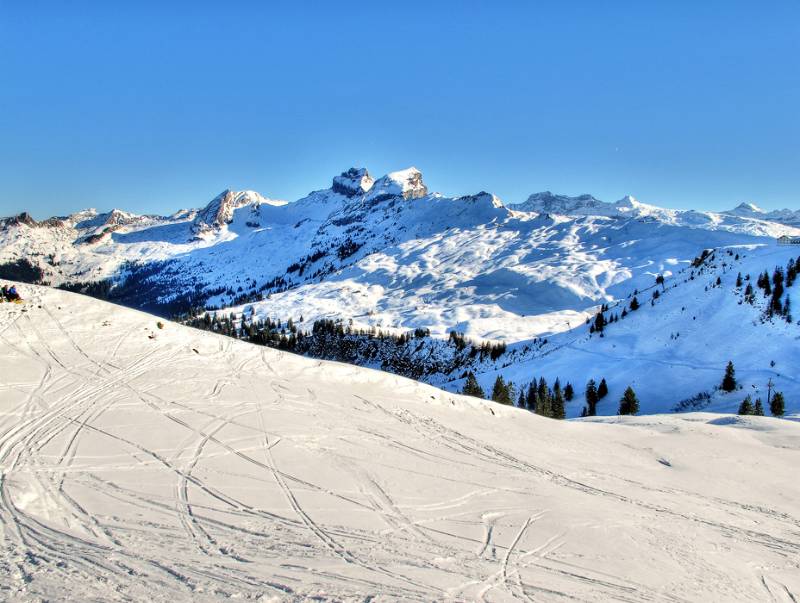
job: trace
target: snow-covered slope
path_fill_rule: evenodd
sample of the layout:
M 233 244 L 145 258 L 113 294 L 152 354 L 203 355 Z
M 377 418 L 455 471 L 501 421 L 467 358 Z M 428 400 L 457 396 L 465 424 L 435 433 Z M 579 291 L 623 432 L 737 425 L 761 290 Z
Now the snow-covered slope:
M 797 460 L 800 449 L 800 424 L 757 417 L 734 419 L 706 414 L 619 419 L 612 424 L 551 421 L 526 412 L 449 394 L 419 383 L 360 368 L 305 359 L 172 324 L 157 329 L 156 317 L 53 289 L 22 286 L 27 305 L 0 304 L 0 520 L 0 588 L 6 600 L 201 601 L 224 600 L 446 600 L 795 601 L 800 594 Z
M 46 282 L 75 284 L 106 279 L 129 282 L 111 297 L 126 304 L 157 309 L 166 315 L 203 304 L 240 310 L 245 302 L 261 316 L 304 318 L 308 326 L 320 317 L 387 329 L 429 328 L 434 335 L 445 336 L 451 329 L 465 332 L 469 337 L 518 341 L 562 331 L 582 321 L 596 306 L 651 281 L 653 275 L 684 265 L 703 248 L 756 243 L 783 233 L 800 234 L 800 230 L 747 216 L 670 210 L 644 204 L 629 197 L 610 205 L 588 196 L 571 198 L 545 193 L 533 196 L 525 204 L 508 207 L 488 192 L 453 199 L 428 190 L 418 169 L 410 168 L 373 179 L 366 170 L 353 168 L 334 178 L 331 186 L 291 203 L 272 201 L 252 191 L 225 191 L 202 209 L 179 212 L 170 217 L 134 216 L 120 212 L 99 215 L 92 211 L 38 224 L 28 218 L 10 220 L 0 231 L 0 265 L 23 260 L 37 264 Z
M 800 323 L 797 311 L 790 322 L 783 316 L 766 317 L 770 299 L 756 286 L 757 277 L 765 271 L 772 277 L 775 267 L 785 268 L 790 260 L 800 260 L 800 247 L 771 244 L 717 250 L 698 266 L 688 266 L 666 276 L 663 287 L 652 280 L 647 287 L 623 296 L 604 313 L 606 320 L 626 312 L 627 316 L 606 326 L 602 336 L 590 333 L 588 323 L 548 338 L 547 343 L 538 347 L 525 343 L 514 346 L 494 364 L 488 364 L 478 378 L 489 392 L 498 373 L 524 389 L 533 378 L 543 377 L 551 384 L 559 377 L 562 385 L 570 381 L 578 392 L 575 400 L 567 406 L 567 416 L 579 416 L 584 406 L 584 387 L 589 379 L 607 379 L 610 393 L 598 406 L 598 414 L 615 415 L 624 389 L 631 384 L 639 395 L 642 413 L 671 412 L 676 409 L 701 409 L 735 413 L 746 394 L 767 403 L 769 382 L 786 396 L 788 413 L 800 414 L 800 356 L 797 352 L 800 341 Z M 730 394 L 718 390 L 728 360 L 733 361 L 741 387 Z M 781 302 L 800 303 L 800 282 L 785 288 Z M 748 282 L 754 289 L 754 301 L 749 304 L 744 296 Z M 636 311 L 629 310 L 633 293 L 642 306 Z M 443 384 L 450 389 L 460 389 L 462 379 Z M 708 394 L 709 398 L 702 397 L 690 402 L 698 394 Z M 736 286 L 740 274 L 743 285 Z

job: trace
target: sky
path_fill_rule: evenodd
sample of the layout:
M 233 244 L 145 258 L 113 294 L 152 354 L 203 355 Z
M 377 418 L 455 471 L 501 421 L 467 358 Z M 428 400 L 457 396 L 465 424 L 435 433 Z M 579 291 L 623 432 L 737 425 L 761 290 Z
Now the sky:
M 375 176 L 414 165 L 422 171 L 428 188 L 452 196 L 488 190 L 511 204 L 543 189 L 566 194 L 590 193 L 609 202 L 630 194 L 645 202 L 676 208 L 725 209 L 747 200 L 768 209 L 800 206 L 800 2 L 703 2 L 503 2 L 443 1 L 365 2 L 162 2 L 0 1 L 0 216 L 29 210 L 37 219 L 90 207 L 167 214 L 183 207 L 200 207 L 225 188 L 256 190 L 271 198 L 294 200 L 329 185 L 332 177 L 351 166 L 365 166 Z

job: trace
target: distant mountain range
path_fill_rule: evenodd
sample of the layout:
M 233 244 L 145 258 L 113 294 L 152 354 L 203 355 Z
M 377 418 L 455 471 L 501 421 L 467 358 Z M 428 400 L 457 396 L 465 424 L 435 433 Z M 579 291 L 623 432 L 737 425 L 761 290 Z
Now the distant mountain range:
M 454 198 L 431 192 L 415 167 L 374 178 L 364 168 L 352 168 L 333 178 L 331 185 L 292 203 L 270 199 L 256 192 L 226 190 L 202 208 L 181 210 L 169 216 L 137 215 L 118 209 L 103 213 L 91 209 L 38 222 L 26 214 L 3 219 L 0 234 L 0 273 L 102 294 L 118 302 L 168 315 L 199 307 L 238 307 L 249 303 L 252 311 L 281 317 L 328 318 L 388 329 L 426 328 L 440 337 L 455 329 L 472 337 L 518 341 L 565 330 L 581 322 L 598 306 L 651 281 L 655 274 L 676 271 L 707 247 L 763 244 L 783 233 L 798 234 L 798 211 L 765 212 L 744 204 L 729 212 L 676 211 L 645 204 L 629 196 L 610 204 L 588 195 L 570 197 L 547 192 L 534 194 L 521 204 L 506 205 L 488 192 Z

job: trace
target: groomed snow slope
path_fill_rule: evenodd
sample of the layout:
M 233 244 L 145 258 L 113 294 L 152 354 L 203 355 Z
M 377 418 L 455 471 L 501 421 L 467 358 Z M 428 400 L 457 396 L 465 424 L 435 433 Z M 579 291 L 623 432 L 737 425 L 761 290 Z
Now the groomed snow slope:
M 629 418 L 614 424 L 546 420 L 526 412 L 449 394 L 411 381 L 362 368 L 308 360 L 172 324 L 158 330 L 154 317 L 61 291 L 24 286 L 27 305 L 0 304 L 0 521 L 0 598 L 8 600 L 86 600 L 197 601 L 242 598 L 248 600 L 446 600 L 795 601 L 800 594 L 799 425 L 791 421 L 699 414 Z

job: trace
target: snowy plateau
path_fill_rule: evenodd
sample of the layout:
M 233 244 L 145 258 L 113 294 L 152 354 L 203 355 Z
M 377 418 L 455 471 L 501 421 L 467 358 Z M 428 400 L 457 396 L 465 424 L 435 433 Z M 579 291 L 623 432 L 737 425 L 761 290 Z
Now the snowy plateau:
M 627 197 L 615 202 L 543 192 L 511 205 L 486 192 L 454 198 L 431 192 L 415 167 L 374 178 L 364 169 L 354 167 L 333 178 L 330 187 L 289 203 L 251 191 L 226 190 L 203 207 L 163 216 L 89 210 L 39 221 L 25 213 L 0 220 L 0 281 L 16 283 L 24 303 L 0 303 L 0 599 L 12 601 L 512 601 L 796 601 L 800 595 L 800 322 L 800 245 L 778 243 L 779 236 L 800 237 L 800 211 L 765 211 L 748 202 L 726 212 L 665 209 Z M 514 401 L 542 380 L 572 385 L 576 394 L 564 403 L 564 421 L 460 393 L 470 377 L 488 395 L 499 378 L 514 385 Z M 608 384 L 594 416 L 582 417 L 589 402 L 583 390 L 590 379 Z M 619 416 L 620 399 L 630 386 L 640 401 L 636 416 Z M 736 414 L 746 397 L 762 400 L 768 417 Z M 780 391 L 786 401 L 784 418 L 771 417 L 768 400 Z M 735 368 L 735 386 L 722 387 L 727 364 Z

